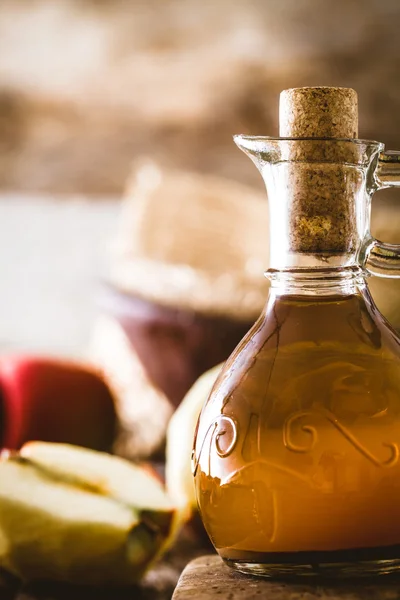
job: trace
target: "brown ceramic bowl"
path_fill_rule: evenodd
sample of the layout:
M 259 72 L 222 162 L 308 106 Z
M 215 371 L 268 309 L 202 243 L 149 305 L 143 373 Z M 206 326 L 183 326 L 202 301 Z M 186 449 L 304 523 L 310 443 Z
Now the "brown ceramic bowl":
M 123 329 L 140 360 L 151 382 L 163 392 L 176 408 L 189 389 L 204 372 L 227 359 L 236 346 L 253 324 L 255 319 L 242 321 L 228 317 L 203 314 L 192 310 L 168 307 L 131 294 L 124 293 L 110 286 L 103 286 L 100 302 L 103 311 L 117 321 Z

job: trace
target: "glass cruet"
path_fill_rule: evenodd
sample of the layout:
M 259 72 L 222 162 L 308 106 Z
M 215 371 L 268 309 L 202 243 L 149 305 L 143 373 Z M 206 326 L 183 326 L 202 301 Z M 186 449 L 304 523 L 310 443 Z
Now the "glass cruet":
M 214 547 L 227 564 L 243 572 L 267 576 L 324 574 L 346 576 L 392 572 L 400 568 L 400 339 L 375 306 L 366 284 L 366 276 L 400 277 L 400 246 L 384 244 L 370 235 L 370 200 L 375 190 L 400 185 L 400 153 L 385 151 L 381 142 L 327 137 L 282 138 L 235 136 L 235 143 L 253 160 L 264 178 L 269 198 L 270 226 L 270 265 L 266 274 L 271 283 L 269 296 L 261 316 L 225 364 L 200 415 L 195 438 L 192 465 L 200 513 Z

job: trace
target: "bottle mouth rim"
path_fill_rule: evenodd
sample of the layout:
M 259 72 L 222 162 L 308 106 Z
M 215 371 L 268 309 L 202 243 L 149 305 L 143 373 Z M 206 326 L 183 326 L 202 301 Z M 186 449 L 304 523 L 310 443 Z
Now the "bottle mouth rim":
M 266 163 L 275 164 L 291 162 L 306 163 L 324 163 L 345 164 L 367 168 L 377 156 L 383 152 L 385 147 L 383 143 L 372 140 L 341 138 L 329 138 L 303 137 L 305 138 L 235 135 L 233 139 L 239 149 L 249 156 L 259 168 Z
M 385 146 L 383 143 L 375 140 L 360 138 L 343 138 L 321 137 L 287 137 L 265 136 L 255 136 L 244 134 L 233 134 L 233 139 L 236 143 L 244 141 L 259 142 L 265 141 L 266 142 L 302 142 L 306 141 L 313 142 L 324 142 L 324 141 L 332 143 L 338 142 L 343 143 L 350 143 L 361 146 L 375 146 L 378 150 L 383 150 Z

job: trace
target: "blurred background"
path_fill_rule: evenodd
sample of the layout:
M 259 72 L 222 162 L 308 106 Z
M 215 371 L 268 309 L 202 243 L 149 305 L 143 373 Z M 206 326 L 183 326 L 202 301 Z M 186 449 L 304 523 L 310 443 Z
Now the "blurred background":
M 221 365 L 258 316 L 269 289 L 262 273 L 268 265 L 268 223 L 267 198 L 258 171 L 231 141 L 234 133 L 277 136 L 279 92 L 285 88 L 318 85 L 353 87 L 359 94 L 360 137 L 383 141 L 389 149 L 400 150 L 400 0 L 0 0 L 0 355 L 27 352 L 88 359 L 103 369 L 109 388 L 75 366 L 17 359 L 16 366 L 0 360 L 0 447 L 18 448 L 30 439 L 70 442 L 98 449 L 110 449 L 127 458 L 149 459 L 157 465 L 167 460 L 167 488 L 174 500 L 184 499 L 193 515 L 198 515 L 189 460 L 197 416 Z M 372 234 L 387 242 L 400 243 L 400 192 L 384 191 L 373 198 Z M 369 283 L 378 306 L 395 327 L 400 328 L 400 282 L 370 278 Z M 172 576 L 166 569 L 169 590 L 191 554 L 184 548 Z M 216 368 L 181 402 L 195 381 L 211 367 Z
M 24 349 L 76 356 L 84 354 L 91 337 L 98 283 L 106 272 L 110 240 L 117 236 L 120 202 L 136 161 L 145 155 L 167 173 L 171 169 L 214 175 L 244 184 L 262 194 L 262 182 L 253 165 L 232 144 L 233 133 L 277 135 L 278 95 L 283 88 L 310 85 L 352 86 L 359 94 L 361 137 L 382 140 L 390 149 L 400 148 L 400 98 L 398 36 L 400 24 L 399 0 L 338 0 L 329 3 L 316 0 L 218 0 L 202 2 L 189 0 L 1 0 L 0 13 L 0 352 Z M 379 194 L 374 202 L 374 231 L 389 241 L 400 241 L 396 233 L 396 194 Z M 399 288 L 393 283 L 384 283 L 385 294 L 397 296 Z

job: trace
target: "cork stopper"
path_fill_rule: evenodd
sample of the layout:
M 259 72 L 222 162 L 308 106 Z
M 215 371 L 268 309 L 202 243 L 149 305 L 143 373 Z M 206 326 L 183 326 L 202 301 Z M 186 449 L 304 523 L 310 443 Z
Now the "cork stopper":
M 361 173 L 352 165 L 357 164 L 359 147 L 348 141 L 358 137 L 358 112 L 357 93 L 352 89 L 333 87 L 307 87 L 284 90 L 280 96 L 280 136 L 294 139 L 286 153 L 286 187 L 290 197 L 288 209 L 289 226 L 288 230 L 289 246 L 293 253 L 314 255 L 323 267 L 333 256 L 352 255 L 357 243 L 356 198 L 355 190 L 360 189 L 362 182 Z
M 358 137 L 358 106 L 357 93 L 352 88 L 328 87 L 304 87 L 284 90 L 280 95 L 279 118 L 279 133 L 281 137 L 305 138 L 309 137 L 328 138 L 345 138 L 349 139 Z

